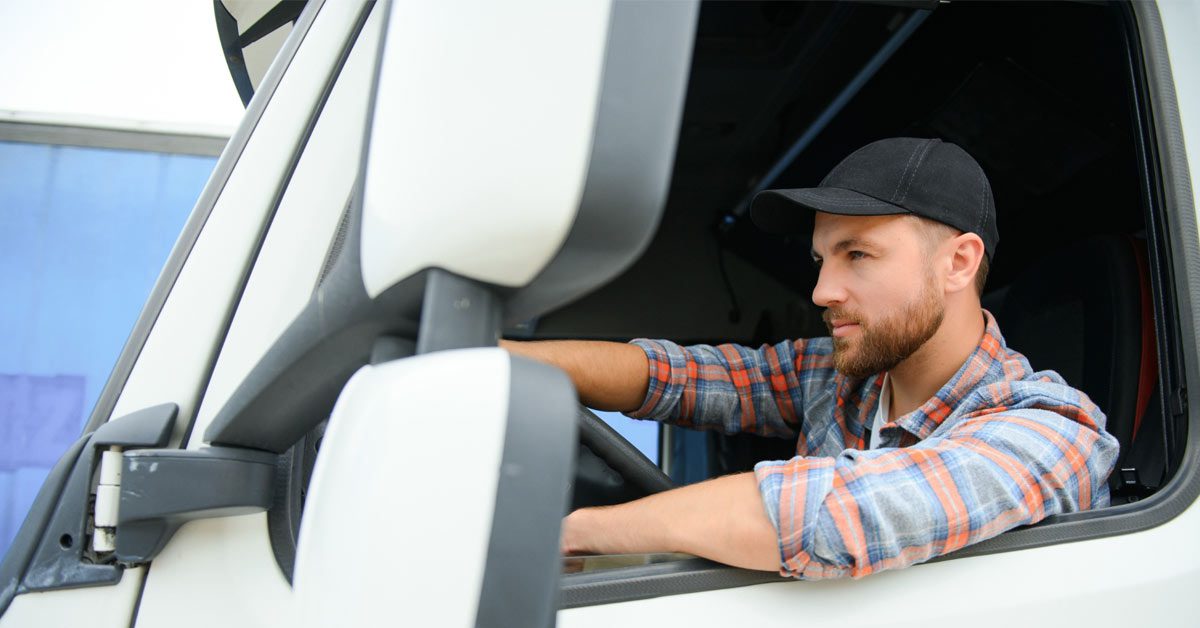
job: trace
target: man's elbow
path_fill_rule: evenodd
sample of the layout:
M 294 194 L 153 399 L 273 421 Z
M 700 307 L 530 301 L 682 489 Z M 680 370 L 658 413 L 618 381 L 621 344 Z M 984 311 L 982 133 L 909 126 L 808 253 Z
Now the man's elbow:
M 743 568 L 767 571 L 779 571 L 781 564 L 777 532 L 763 506 L 754 474 L 746 473 L 738 476 L 730 476 L 731 481 L 739 484 L 736 498 L 727 503 L 724 512 L 727 518 L 725 528 L 727 535 L 724 544 L 729 555 L 718 558 L 722 562 Z
M 780 558 L 776 539 L 772 536 L 765 539 L 757 537 L 753 539 L 748 539 L 742 554 L 745 558 L 745 564 L 735 565 L 749 569 L 776 572 L 780 570 Z

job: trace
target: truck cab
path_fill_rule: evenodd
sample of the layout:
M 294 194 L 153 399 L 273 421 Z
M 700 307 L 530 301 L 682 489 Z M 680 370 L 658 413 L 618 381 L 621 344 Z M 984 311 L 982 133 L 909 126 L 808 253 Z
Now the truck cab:
M 1109 626 L 1191 623 L 1190 591 L 1200 584 L 1200 410 L 1187 403 L 1200 375 L 1194 300 L 1200 298 L 1200 243 L 1188 147 L 1200 146 L 1199 37 L 1200 9 L 1189 3 L 763 2 L 408 3 L 360 0 L 260 3 L 214 2 L 221 43 L 247 114 L 222 153 L 78 438 L 50 472 L 0 568 L 0 626 L 546 625 L 765 624 L 830 621 L 845 625 L 1008 624 L 1014 617 Z M 1054 369 L 1100 404 L 1121 447 L 1109 508 L 1050 517 L 923 564 L 858 580 L 803 582 L 678 554 L 563 557 L 559 553 L 560 520 L 572 508 L 617 503 L 792 455 L 791 441 L 660 427 L 640 449 L 579 400 L 564 373 L 496 348 L 499 337 L 764 343 L 823 334 L 806 239 L 770 236 L 749 224 L 748 201 L 763 188 L 811 186 L 847 153 L 871 140 L 898 135 L 945 138 L 975 155 L 993 183 L 1001 239 L 983 299 L 1013 344 L 1039 369 Z

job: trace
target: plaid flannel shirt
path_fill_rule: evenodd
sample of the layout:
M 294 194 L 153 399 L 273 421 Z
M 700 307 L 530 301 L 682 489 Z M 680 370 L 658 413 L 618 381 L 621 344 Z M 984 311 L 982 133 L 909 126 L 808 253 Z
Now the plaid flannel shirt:
M 649 358 L 649 387 L 643 406 L 628 416 L 655 419 L 686 426 L 796 439 L 796 458 L 758 463 L 754 469 L 765 509 L 778 534 L 782 575 L 809 579 L 865 576 L 878 571 L 908 566 L 1059 513 L 1102 507 L 1108 504 L 1107 478 L 1116 460 L 1118 441 L 1104 430 L 1105 416 L 1084 393 L 1070 387 L 1055 371 L 1034 372 L 1025 356 L 1008 348 L 992 315 L 985 311 L 986 331 L 976 349 L 951 379 L 921 407 L 881 427 L 881 448 L 866 449 L 883 378 L 851 379 L 833 370 L 831 338 L 788 341 L 755 349 L 732 344 L 683 347 L 669 341 L 636 339 Z

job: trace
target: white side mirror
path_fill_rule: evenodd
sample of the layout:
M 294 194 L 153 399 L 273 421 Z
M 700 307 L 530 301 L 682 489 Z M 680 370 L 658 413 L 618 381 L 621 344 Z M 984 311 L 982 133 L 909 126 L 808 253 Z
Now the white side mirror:
M 575 218 L 587 173 L 608 30 L 610 2 L 562 2 L 555 0 L 512 3 L 481 0 L 448 6 L 436 2 L 392 3 L 369 136 L 361 251 L 363 282 L 371 298 L 425 268 L 437 267 L 483 283 L 512 287 L 526 285 L 557 253 Z
M 561 563 L 558 552 L 561 521 L 566 509 L 576 443 L 575 392 L 563 372 L 492 348 L 444 351 L 362 368 L 348 383 L 335 407 L 313 472 L 298 543 L 294 583 L 301 618 L 312 626 L 477 625 L 544 626 L 553 624 Z

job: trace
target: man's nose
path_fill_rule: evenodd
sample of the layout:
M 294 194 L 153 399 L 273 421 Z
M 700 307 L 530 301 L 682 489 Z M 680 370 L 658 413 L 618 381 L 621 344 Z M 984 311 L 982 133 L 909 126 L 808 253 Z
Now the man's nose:
M 817 283 L 812 294 L 812 301 L 819 307 L 828 307 L 842 303 L 846 300 L 846 295 L 841 282 L 835 277 L 835 273 L 830 270 L 829 265 L 823 265 L 820 270 Z

